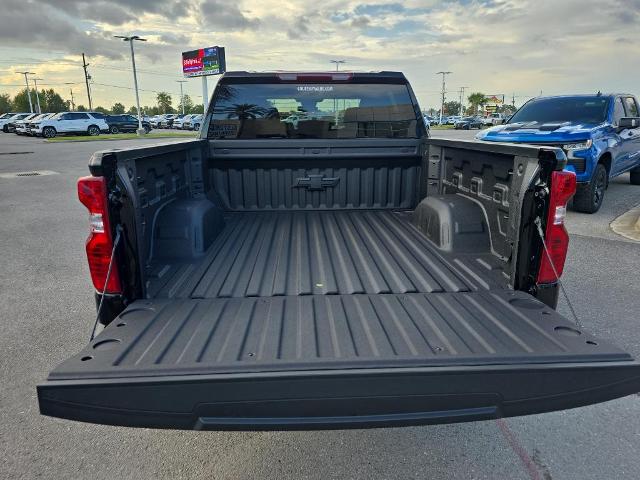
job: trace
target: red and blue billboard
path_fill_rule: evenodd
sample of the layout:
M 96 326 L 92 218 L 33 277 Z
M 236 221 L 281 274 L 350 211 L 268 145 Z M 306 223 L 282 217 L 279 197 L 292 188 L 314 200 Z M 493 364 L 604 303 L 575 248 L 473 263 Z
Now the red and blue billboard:
M 183 73 L 185 77 L 191 77 L 213 75 L 221 74 L 226 71 L 225 52 L 224 47 L 215 46 L 181 53 L 182 57 Z

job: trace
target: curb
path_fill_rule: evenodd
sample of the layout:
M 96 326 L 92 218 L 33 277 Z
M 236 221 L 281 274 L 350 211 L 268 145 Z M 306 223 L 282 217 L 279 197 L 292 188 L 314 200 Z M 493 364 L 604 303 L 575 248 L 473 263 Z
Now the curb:
M 616 218 L 610 225 L 611 230 L 617 234 L 629 239 L 640 242 L 640 205 L 635 207 Z

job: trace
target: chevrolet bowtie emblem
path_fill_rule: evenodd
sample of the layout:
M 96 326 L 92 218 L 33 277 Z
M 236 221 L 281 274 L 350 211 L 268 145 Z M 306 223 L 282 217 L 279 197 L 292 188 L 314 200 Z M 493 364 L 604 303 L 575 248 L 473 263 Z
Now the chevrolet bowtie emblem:
M 295 188 L 305 188 L 308 190 L 323 190 L 329 187 L 335 187 L 339 182 L 339 178 L 335 177 L 324 177 L 323 175 L 319 175 L 309 175 L 305 177 L 296 178 L 293 186 Z

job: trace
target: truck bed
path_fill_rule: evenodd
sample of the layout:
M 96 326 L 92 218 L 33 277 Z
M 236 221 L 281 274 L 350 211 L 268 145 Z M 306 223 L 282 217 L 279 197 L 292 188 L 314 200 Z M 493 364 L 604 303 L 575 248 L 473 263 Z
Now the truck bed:
M 221 232 L 201 260 L 182 264 L 160 263 L 152 268 L 160 272 L 152 282 L 152 299 L 135 301 L 103 334 L 104 339 L 54 371 L 51 378 L 64 378 L 71 374 L 89 377 L 133 376 L 357 368 L 376 368 L 457 365 L 479 365 L 622 359 L 627 355 L 612 347 L 594 346 L 558 314 L 526 293 L 507 290 L 498 258 L 490 254 L 456 255 L 439 252 L 411 222 L 407 212 L 381 211 L 325 211 L 230 213 Z
M 153 298 L 206 298 L 286 296 L 463 292 L 504 288 L 506 280 L 502 273 L 500 260 L 489 252 L 471 255 L 450 255 L 438 250 L 410 221 L 409 213 L 387 210 L 354 211 L 271 211 L 228 214 L 224 228 L 203 258 L 186 263 L 159 260 L 153 264 L 149 276 L 149 296 Z

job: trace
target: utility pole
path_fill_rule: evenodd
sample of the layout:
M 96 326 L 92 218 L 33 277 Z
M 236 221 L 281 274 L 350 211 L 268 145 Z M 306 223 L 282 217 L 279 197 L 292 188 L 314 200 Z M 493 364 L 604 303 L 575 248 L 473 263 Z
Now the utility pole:
M 336 67 L 336 71 L 339 71 L 339 65 L 342 64 L 346 63 L 346 61 L 344 60 L 330 60 L 330 63 L 335 63 Z
M 37 78 L 33 78 L 34 81 L 35 91 L 37 102 L 37 113 L 42 113 L 41 110 L 41 106 L 40 106 L 38 89 L 37 82 L 38 80 L 42 80 L 44 79 Z
M 82 54 L 83 66 L 85 78 L 86 87 L 89 106 L 89 111 L 92 111 L 92 102 L 89 85 L 89 80 L 91 77 L 87 71 L 87 67 L 90 65 L 86 63 L 84 52 Z
M 467 86 L 462 86 L 464 87 L 460 87 L 460 114 L 461 116 L 464 115 L 463 100 L 464 102 L 464 93 L 467 88 L 471 88 Z
M 25 78 L 25 82 L 27 91 L 28 100 L 29 102 L 30 112 L 33 113 L 33 108 L 29 86 L 28 79 L 28 75 L 35 75 L 35 73 L 26 71 L 24 72 L 17 72 L 15 73 L 22 74 L 23 74 Z
M 442 121 L 443 113 L 446 94 L 446 84 L 445 79 L 446 75 L 453 73 L 449 71 L 441 71 L 436 73 L 438 75 L 442 75 L 442 96 L 440 113 L 439 122 L 441 125 Z
M 184 103 L 183 88 L 183 83 L 187 83 L 186 82 L 185 80 L 177 80 L 179 81 L 175 81 L 180 84 L 180 100 L 182 112 L 183 116 L 185 113 Z
M 136 35 L 131 36 L 113 36 L 116 38 L 120 38 L 124 41 L 130 43 L 131 55 L 133 71 L 134 86 L 135 88 L 136 102 L 138 117 L 138 128 L 137 133 L 140 137 L 145 131 L 142 126 L 142 122 L 140 106 L 138 87 L 136 68 L 135 64 L 134 45 L 134 41 L 142 41 L 146 42 L 147 40 Z
M 75 109 L 75 105 L 73 92 L 72 87 L 70 87 L 71 103 L 71 111 L 74 111 Z

